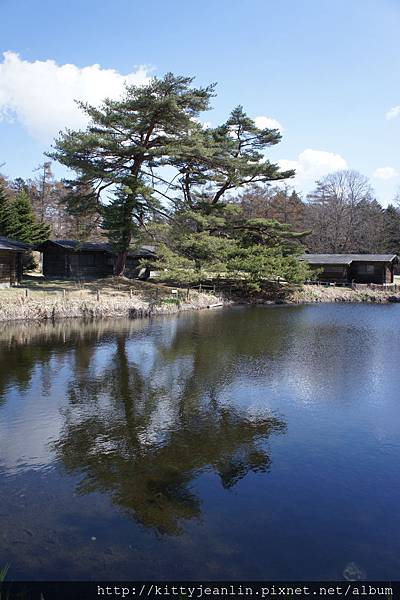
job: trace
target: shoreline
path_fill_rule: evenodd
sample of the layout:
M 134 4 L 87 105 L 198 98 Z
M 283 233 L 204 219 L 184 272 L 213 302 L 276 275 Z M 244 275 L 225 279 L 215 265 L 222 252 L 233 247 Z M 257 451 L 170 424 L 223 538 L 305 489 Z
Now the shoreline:
M 336 302 L 353 303 L 366 303 L 387 304 L 400 302 L 400 291 L 395 290 L 389 288 L 382 290 L 367 287 L 360 289 L 355 289 L 343 287 L 329 286 L 307 285 L 294 291 L 288 297 L 288 303 L 293 304 L 332 303 Z
M 192 310 L 212 309 L 218 307 L 231 305 L 231 302 L 213 294 L 192 292 L 189 299 L 172 299 L 151 300 L 139 297 L 95 298 L 83 297 L 71 297 L 63 298 L 51 296 L 38 299 L 29 296 L 24 297 L 22 288 L 19 288 L 19 294 L 16 298 L 4 301 L 0 292 L 0 323 L 39 322 L 52 322 L 71 319 L 79 319 L 87 321 L 122 318 L 127 319 L 147 318 L 160 315 L 170 315 Z
M 190 311 L 242 305 L 294 305 L 324 303 L 366 303 L 387 304 L 400 302 L 400 292 L 396 293 L 392 290 L 376 290 L 368 288 L 357 290 L 346 288 L 318 286 L 304 286 L 281 298 L 226 298 L 216 294 L 195 291 L 191 291 L 189 298 L 166 296 L 168 289 L 163 290 L 164 297 L 158 300 L 146 298 L 139 294 L 135 296 L 129 294 L 110 296 L 86 291 L 66 294 L 58 292 L 27 292 L 25 287 L 14 288 L 12 293 L 5 298 L 0 290 L 0 323 L 37 322 L 51 322 L 69 319 L 78 319 L 89 321 L 110 318 L 126 318 L 124 319 L 148 318 L 159 315 L 170 315 Z

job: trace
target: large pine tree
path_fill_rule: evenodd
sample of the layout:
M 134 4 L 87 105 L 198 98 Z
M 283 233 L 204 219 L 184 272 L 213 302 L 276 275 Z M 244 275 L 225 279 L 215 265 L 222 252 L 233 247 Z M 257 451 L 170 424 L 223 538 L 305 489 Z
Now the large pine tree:
M 253 120 L 244 112 L 243 107 L 237 106 L 231 113 L 227 121 L 219 127 L 204 130 L 195 137 L 191 137 L 183 152 L 176 155 L 174 162 L 179 176 L 175 184 L 175 189 L 187 207 L 211 213 L 213 207 L 224 200 L 227 193 L 259 183 L 268 183 L 272 181 L 284 180 L 294 176 L 294 170 L 280 171 L 278 165 L 269 161 L 265 156 L 266 149 L 281 142 L 281 133 L 276 129 L 258 128 Z
M 265 157 L 266 149 L 280 142 L 281 134 L 277 129 L 259 128 L 240 106 L 234 109 L 224 124 L 214 128 L 204 128 L 199 121 L 200 113 L 208 108 L 214 87 L 192 89 L 192 79 L 168 74 L 162 79 L 155 79 L 145 87 L 128 87 L 122 100 L 107 100 L 98 108 L 81 103 L 90 121 L 86 131 L 66 131 L 55 143 L 55 149 L 50 155 L 78 174 L 72 186 L 90 189 L 90 193 L 75 196 L 74 210 L 85 212 L 95 209 L 101 214 L 109 239 L 118 252 L 116 275 L 122 275 L 129 246 L 146 224 L 151 213 L 168 212 L 169 223 L 155 227 L 156 240 L 161 241 L 159 253 L 168 270 L 182 271 L 185 263 L 188 278 L 200 278 L 205 267 L 213 272 L 226 270 L 228 260 L 235 254 L 237 245 L 243 246 L 243 230 L 259 238 L 261 229 L 271 231 L 277 228 L 271 223 L 252 222 L 239 214 L 232 223 L 230 207 L 226 209 L 228 194 L 250 185 L 288 179 L 295 171 L 282 171 Z M 289 252 L 282 243 L 279 251 L 284 262 L 284 253 L 294 253 L 292 245 Z M 272 235 L 252 245 L 268 245 Z
M 205 130 L 195 138 L 190 139 L 184 151 L 174 162 L 179 174 L 172 190 L 176 197 L 171 197 L 174 207 L 171 223 L 155 226 L 155 237 L 164 240 L 159 249 L 160 261 L 159 266 L 163 277 L 199 282 L 206 276 L 235 274 L 235 278 L 252 281 L 257 289 L 262 279 L 281 277 L 293 281 L 300 281 L 306 272 L 295 256 L 301 251 L 300 241 L 304 234 L 294 233 L 289 225 L 283 225 L 272 219 L 249 219 L 238 204 L 230 202 L 229 194 L 236 190 L 273 181 L 284 180 L 294 175 L 293 171 L 282 171 L 265 157 L 265 149 L 280 142 L 281 136 L 277 129 L 260 129 L 240 106 L 233 110 L 226 123 L 219 127 Z
M 62 134 L 56 142 L 51 156 L 77 173 L 74 186 L 90 187 L 93 191 L 82 203 L 82 211 L 96 207 L 100 213 L 105 213 L 106 221 L 105 225 L 111 233 L 111 240 L 118 251 L 116 274 L 123 274 L 128 249 L 141 218 L 143 201 L 151 207 L 153 202 L 154 174 L 156 170 L 169 164 L 172 158 L 182 151 L 187 140 L 197 135 L 201 128 L 196 119 L 201 111 L 208 109 L 214 86 L 203 88 L 191 88 L 192 78 L 168 74 L 162 79 L 154 78 L 147 86 L 128 86 L 122 100 L 106 100 L 99 108 L 81 103 L 81 107 L 91 121 L 85 131 L 68 131 Z M 104 195 L 107 190 L 112 201 Z

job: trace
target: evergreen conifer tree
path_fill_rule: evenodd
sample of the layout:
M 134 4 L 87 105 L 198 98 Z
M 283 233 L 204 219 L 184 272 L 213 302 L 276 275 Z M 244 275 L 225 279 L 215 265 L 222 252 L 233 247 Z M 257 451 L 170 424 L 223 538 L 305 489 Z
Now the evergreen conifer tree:
M 8 237 L 8 228 L 10 220 L 10 205 L 9 201 L 6 197 L 3 187 L 0 184 L 0 235 L 3 236 Z
M 213 86 L 202 88 L 191 88 L 192 78 L 177 76 L 170 73 L 161 79 L 154 78 L 147 86 L 128 86 L 122 100 L 106 100 L 99 108 L 81 103 L 81 107 L 91 121 L 85 131 L 67 131 L 56 140 L 55 151 L 48 155 L 77 172 L 76 186 L 89 187 L 94 191 L 82 203 L 82 210 L 86 211 L 89 204 L 105 214 L 108 226 L 112 232 L 111 240 L 118 251 L 116 274 L 123 274 L 127 254 L 137 218 L 141 209 L 139 199 L 144 198 L 150 204 L 154 195 L 142 192 L 148 188 L 154 189 L 154 177 L 157 169 L 170 163 L 172 157 L 183 151 L 186 141 L 202 129 L 196 119 L 201 111 L 208 109 L 210 98 L 213 94 Z M 112 193 L 121 190 L 109 204 L 109 198 L 104 198 L 105 189 Z
M 21 191 L 16 194 L 14 199 L 9 203 L 8 218 L 6 230 L 6 236 L 26 243 L 37 244 L 42 242 L 49 238 L 50 228 L 46 224 L 37 222 L 31 203 L 28 196 L 25 191 Z

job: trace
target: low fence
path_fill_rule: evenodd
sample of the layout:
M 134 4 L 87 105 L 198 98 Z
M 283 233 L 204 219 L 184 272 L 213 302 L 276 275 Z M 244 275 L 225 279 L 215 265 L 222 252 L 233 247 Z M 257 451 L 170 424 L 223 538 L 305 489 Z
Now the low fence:
M 380 284 L 370 283 L 364 284 L 354 283 L 351 287 L 356 290 L 370 289 L 374 290 L 385 291 L 393 291 L 395 292 L 400 290 L 400 285 L 393 283 L 386 283 Z
M 241 296 L 245 295 L 251 291 L 251 288 L 246 281 L 240 281 L 236 282 L 227 280 L 227 281 L 221 280 L 217 282 L 208 284 L 206 283 L 202 283 L 195 285 L 189 285 L 185 284 L 179 285 L 175 284 L 175 288 L 177 289 L 178 295 L 185 293 L 188 297 L 191 291 L 195 291 L 212 295 L 222 298 L 225 297 L 229 298 L 233 296 Z M 273 282 L 274 290 L 282 289 L 282 285 L 278 282 Z M 270 281 L 268 285 L 265 286 L 264 292 L 268 291 L 272 284 Z M 168 284 L 172 287 L 172 283 Z
M 202 293 L 210 294 L 218 296 L 227 293 L 231 293 L 235 287 L 233 284 L 226 283 L 220 282 L 213 284 L 206 284 L 202 283 L 195 285 L 181 284 L 169 282 L 168 285 L 170 287 L 175 287 L 172 291 L 174 295 L 174 291 L 179 297 L 184 295 L 189 296 L 191 291 L 196 291 Z
M 380 291 L 394 291 L 392 292 L 400 291 L 400 284 L 394 283 L 384 283 L 380 284 L 374 283 L 361 283 L 345 282 L 347 283 L 339 282 L 317 281 L 307 281 L 305 285 L 317 285 L 325 287 L 343 287 L 355 290 L 364 290 L 368 289 Z

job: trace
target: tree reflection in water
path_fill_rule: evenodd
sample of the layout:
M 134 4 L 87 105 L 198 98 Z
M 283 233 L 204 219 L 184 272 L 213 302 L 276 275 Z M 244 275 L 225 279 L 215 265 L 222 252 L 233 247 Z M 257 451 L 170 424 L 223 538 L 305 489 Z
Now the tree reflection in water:
M 238 350 L 227 343 L 223 353 L 224 339 L 206 347 L 203 335 L 189 335 L 187 330 L 178 328 L 168 343 L 158 340 L 147 359 L 143 362 L 134 354 L 143 341 L 125 332 L 116 333 L 114 347 L 101 371 L 92 367 L 91 348 L 77 350 L 75 377 L 68 390 L 69 403 L 64 413 L 65 423 L 55 449 L 67 472 L 83 475 L 77 490 L 82 494 L 97 491 L 109 493 L 114 503 L 143 525 L 164 534 L 177 535 L 183 531 L 183 522 L 201 516 L 201 502 L 194 483 L 197 476 L 207 471 L 217 474 L 223 487 L 230 488 L 250 472 L 267 472 L 272 462 L 265 447 L 269 435 L 286 431 L 285 422 L 268 412 L 254 414 L 247 410 L 238 408 L 220 400 L 221 390 L 234 380 L 235 372 L 231 369 L 228 355 Z M 229 328 L 225 333 L 231 338 Z

